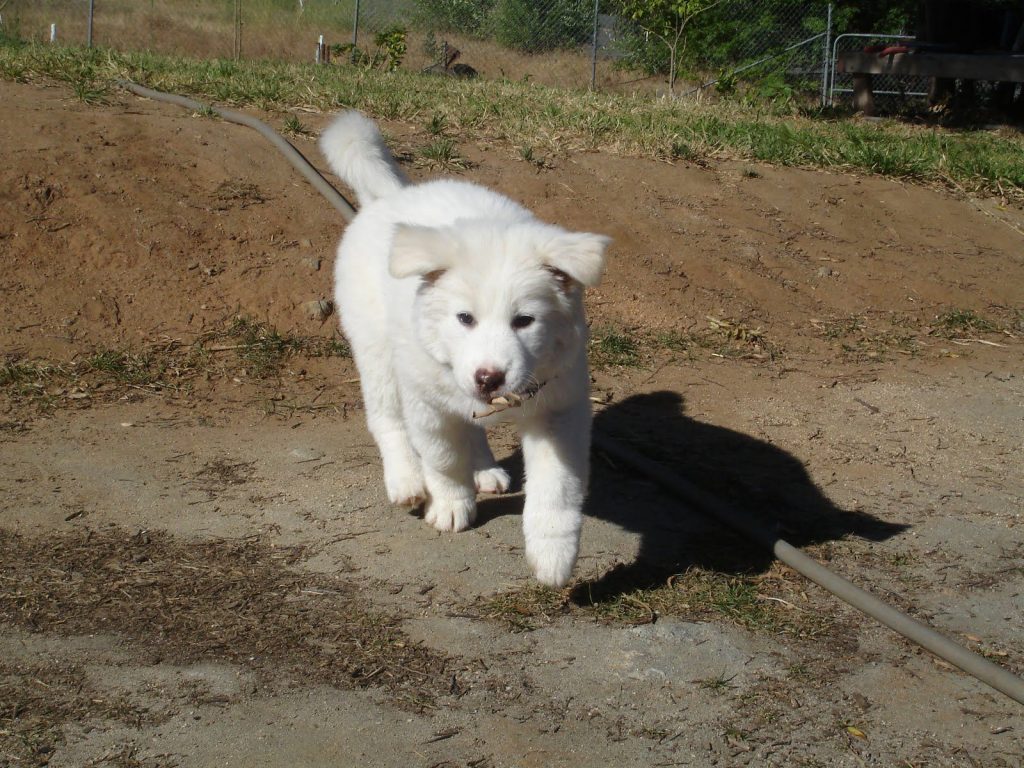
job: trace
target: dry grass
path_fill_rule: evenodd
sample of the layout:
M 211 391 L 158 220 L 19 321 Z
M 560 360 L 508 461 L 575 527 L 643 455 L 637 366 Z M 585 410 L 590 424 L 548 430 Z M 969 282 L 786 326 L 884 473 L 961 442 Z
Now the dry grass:
M 87 675 L 80 665 L 56 662 L 27 664 L 0 659 L 0 700 L 5 704 L 0 710 L 0 759 L 12 761 L 3 765 L 43 766 L 49 763 L 51 755 L 63 740 L 63 728 L 72 722 L 103 721 L 120 723 L 133 727 L 159 722 L 161 718 L 132 703 L 125 697 L 95 690 L 89 683 Z
M 0 621 L 31 632 L 73 634 L 115 634 L 147 664 L 158 660 L 179 665 L 212 660 L 240 665 L 268 678 L 300 679 L 305 683 L 348 688 L 375 687 L 384 690 L 396 704 L 418 710 L 428 708 L 446 691 L 451 679 L 448 660 L 406 638 L 399 628 L 400 619 L 371 610 L 355 585 L 344 577 L 302 575 L 289 567 L 305 554 L 301 549 L 271 547 L 256 539 L 190 542 L 143 530 L 134 534 L 112 527 L 33 538 L 0 530 Z M 4 662 L 0 671 L 0 699 L 11 704 L 0 712 L 0 753 L 29 756 L 43 754 L 59 740 L 61 724 L 75 718 L 94 716 L 131 722 L 146 716 L 115 698 L 91 703 L 76 682 L 75 669 L 45 672 Z

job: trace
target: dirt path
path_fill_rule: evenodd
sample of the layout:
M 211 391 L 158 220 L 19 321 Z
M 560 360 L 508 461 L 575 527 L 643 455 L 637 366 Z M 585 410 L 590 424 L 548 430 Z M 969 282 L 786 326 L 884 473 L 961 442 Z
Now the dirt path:
M 577 583 L 561 594 L 533 587 L 522 557 L 518 494 L 483 501 L 480 524 L 465 535 L 441 535 L 385 501 L 376 453 L 363 424 L 356 375 L 332 322 L 309 317 L 303 304 L 327 296 L 338 217 L 252 132 L 133 98 L 90 108 L 58 88 L 0 82 L 0 292 L 0 350 L 5 355 L 0 403 L 0 762 L 14 766 L 398 765 L 427 766 L 816 765 L 1021 766 L 1024 742 L 1022 708 L 858 615 L 597 451 Z M 889 181 L 743 164 L 672 165 L 598 155 L 558 158 L 542 169 L 509 147 L 463 141 L 464 176 L 497 187 L 554 221 L 616 237 L 607 281 L 591 295 L 598 430 L 630 442 L 717 494 L 762 515 L 831 567 L 1017 673 L 1024 673 L 1024 481 L 1019 450 L 1024 441 L 1024 237 L 1022 212 Z M 386 124 L 415 177 L 435 173 L 410 161 L 428 138 L 423 125 Z M 499 457 L 519 471 L 513 436 L 498 433 Z M 301 115 L 315 129 L 326 118 Z

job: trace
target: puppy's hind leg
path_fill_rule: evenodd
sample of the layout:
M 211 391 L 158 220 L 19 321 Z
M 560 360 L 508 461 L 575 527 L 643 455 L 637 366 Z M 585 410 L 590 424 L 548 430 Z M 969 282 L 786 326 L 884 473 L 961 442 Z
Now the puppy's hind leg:
M 511 478 L 507 471 L 498 465 L 488 444 L 485 430 L 481 427 L 474 427 L 472 431 L 472 447 L 475 489 L 481 493 L 498 494 L 507 492 L 511 484 Z
M 390 354 L 379 351 L 375 354 L 360 355 L 357 361 L 364 400 L 368 427 L 378 446 L 383 464 L 385 484 L 389 500 L 393 504 L 404 506 L 416 506 L 426 500 L 426 492 L 420 460 L 410 441 L 404 419 L 397 384 L 390 369 Z

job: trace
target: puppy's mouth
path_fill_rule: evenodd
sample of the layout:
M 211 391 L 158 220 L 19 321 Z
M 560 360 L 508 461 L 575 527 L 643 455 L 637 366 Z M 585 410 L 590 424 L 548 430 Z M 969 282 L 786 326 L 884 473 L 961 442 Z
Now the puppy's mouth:
M 536 396 L 546 382 L 532 384 L 516 393 L 510 392 L 488 398 L 480 398 L 484 401 L 482 407 L 474 410 L 473 418 L 481 418 L 495 414 L 503 411 L 520 407 L 527 401 Z

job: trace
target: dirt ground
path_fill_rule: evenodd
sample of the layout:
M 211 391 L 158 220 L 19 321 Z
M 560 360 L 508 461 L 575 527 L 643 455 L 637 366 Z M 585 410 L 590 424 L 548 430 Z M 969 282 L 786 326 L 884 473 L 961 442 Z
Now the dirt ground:
M 90 107 L 57 86 L 0 83 L 0 352 L 0 766 L 320 766 L 1021 766 L 1024 753 L 1024 713 L 1018 705 L 862 616 L 597 450 L 577 581 L 560 594 L 533 587 L 522 554 L 519 493 L 481 501 L 481 523 L 462 535 L 441 535 L 385 499 L 378 460 L 362 419 L 357 377 L 332 318 L 316 317 L 307 304 L 330 296 L 331 262 L 344 222 L 257 134 L 126 94 Z M 779 526 L 784 536 L 859 584 L 1016 673 L 1024 673 L 1024 480 L 1020 448 L 1024 441 L 1024 213 L 1002 202 L 875 178 L 720 161 L 668 163 L 593 154 L 526 159 L 518 148 L 455 136 L 462 160 L 455 168 L 431 169 L 417 151 L 433 139 L 422 122 L 384 125 L 413 177 L 455 172 L 520 199 L 545 219 L 614 237 L 606 281 L 587 298 L 593 325 L 596 429 L 671 465 L 681 476 Z M 519 472 L 514 434 L 495 433 L 499 458 Z M 300 136 L 296 145 L 320 164 L 313 142 Z M 327 116 L 299 114 L 314 133 Z

